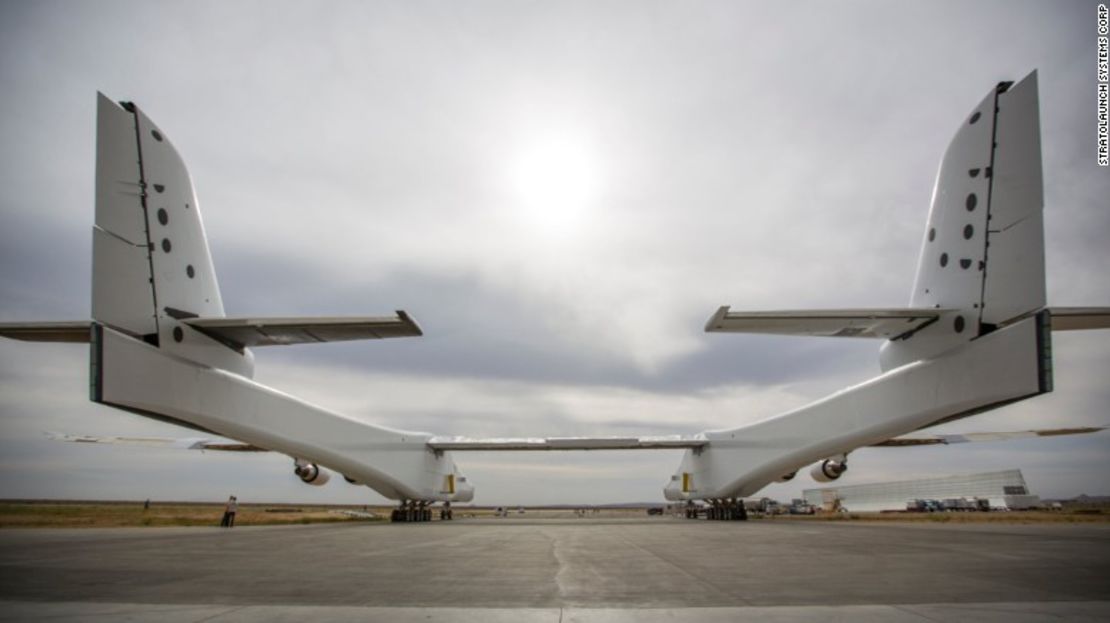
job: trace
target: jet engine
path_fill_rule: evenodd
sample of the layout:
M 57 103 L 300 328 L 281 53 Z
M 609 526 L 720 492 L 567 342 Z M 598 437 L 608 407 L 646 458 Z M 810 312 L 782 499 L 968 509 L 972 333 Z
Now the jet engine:
M 325 470 L 313 463 L 300 462 L 296 462 L 294 472 L 303 482 L 315 486 L 321 486 L 327 483 L 330 478 L 330 474 Z
M 848 468 L 846 460 L 827 459 L 813 466 L 810 473 L 814 481 L 821 482 L 830 482 L 839 478 Z

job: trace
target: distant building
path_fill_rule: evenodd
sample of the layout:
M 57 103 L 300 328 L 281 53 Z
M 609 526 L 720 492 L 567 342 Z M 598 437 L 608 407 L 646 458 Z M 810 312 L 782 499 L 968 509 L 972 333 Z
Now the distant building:
M 992 508 L 1004 508 L 1014 510 L 1036 507 L 1040 504 L 1039 497 L 1030 494 L 1020 470 L 1015 470 L 959 475 L 924 479 L 810 489 L 804 491 L 805 500 L 816 507 L 830 510 L 837 507 L 850 511 L 906 510 L 907 504 L 915 500 L 945 500 L 970 498 L 987 499 Z

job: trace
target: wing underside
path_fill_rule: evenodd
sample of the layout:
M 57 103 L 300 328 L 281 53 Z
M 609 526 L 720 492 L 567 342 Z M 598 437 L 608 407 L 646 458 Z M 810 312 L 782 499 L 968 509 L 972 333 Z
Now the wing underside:
M 780 335 L 897 339 L 908 336 L 936 321 L 942 314 L 953 310 L 934 308 L 921 309 L 907 308 L 826 310 L 789 310 L 746 312 L 732 311 L 729 306 L 723 306 L 710 318 L 705 327 L 706 332 L 756 333 Z M 1052 331 L 1110 329 L 1110 307 L 1053 307 L 1049 309 L 1052 320 Z
M 697 436 L 672 436 L 613 437 L 567 437 L 483 438 L 452 436 L 432 437 L 427 444 L 430 449 L 437 451 L 507 451 L 701 449 L 710 444 L 707 439 Z M 228 452 L 268 452 L 267 448 L 232 440 L 196 437 L 182 438 L 100 436 L 46 433 L 51 440 L 69 442 Z M 1000 432 L 899 436 L 873 445 L 869 447 L 906 447 L 1009 440 L 1092 433 L 1107 430 L 1107 426 Z
M 399 310 L 394 316 L 376 317 L 263 318 L 194 318 L 183 320 L 186 324 L 220 341 L 240 347 L 303 344 L 341 341 L 422 336 L 422 331 L 413 319 L 405 312 Z
M 358 317 L 308 317 L 262 318 L 253 317 L 231 318 L 226 317 L 210 318 L 197 317 L 175 310 L 166 310 L 185 324 L 233 348 L 317 343 L 341 341 L 422 336 L 422 331 L 415 321 L 404 311 L 398 311 L 392 316 Z M 34 322 L 0 323 L 0 336 L 24 341 L 86 343 L 90 342 L 90 321 L 67 321 L 63 322 Z
M 206 438 L 177 438 L 141 437 L 97 436 L 47 433 L 48 438 L 55 441 L 62 441 L 66 442 L 132 446 L 177 449 L 234 452 L 268 452 L 269 450 L 255 445 L 231 440 Z
M 1053 331 L 1066 330 L 1110 329 L 1110 307 L 1049 307 Z
M 946 309 L 917 309 L 903 308 L 881 309 L 817 310 L 798 310 L 743 312 L 732 311 L 729 306 L 722 306 L 708 321 L 705 328 L 706 332 L 728 332 L 807 336 L 852 337 L 893 339 L 910 334 L 936 321 Z
M 558 437 L 536 438 L 483 438 L 461 437 L 434 437 L 428 441 L 428 448 L 439 451 L 519 451 L 542 450 L 611 450 L 634 449 L 687 449 L 704 447 L 708 442 L 705 438 L 676 436 L 646 436 L 642 437 Z
M 1106 427 L 1079 427 L 1075 428 L 1045 429 L 1021 431 L 972 433 L 954 434 L 918 435 L 894 438 L 886 441 L 874 444 L 870 447 L 903 447 L 933 445 L 943 445 L 972 442 L 1003 441 L 1019 439 L 1093 433 L 1106 429 Z
M 90 342 L 91 321 L 63 321 L 61 322 L 32 322 L 0 323 L 0 336 L 24 341 L 43 342 L 86 343 Z

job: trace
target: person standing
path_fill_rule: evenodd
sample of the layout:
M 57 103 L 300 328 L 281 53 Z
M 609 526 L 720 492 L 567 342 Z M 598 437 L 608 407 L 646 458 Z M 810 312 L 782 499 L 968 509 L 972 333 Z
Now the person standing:
M 221 522 L 221 527 L 232 527 L 235 512 L 237 512 L 237 502 L 235 496 L 230 496 L 228 501 L 225 506 L 225 510 Z

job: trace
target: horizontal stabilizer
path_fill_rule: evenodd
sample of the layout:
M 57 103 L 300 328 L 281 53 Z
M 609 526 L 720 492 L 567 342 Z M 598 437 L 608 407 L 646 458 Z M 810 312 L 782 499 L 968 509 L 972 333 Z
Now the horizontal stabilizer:
M 956 443 L 995 441 L 1003 441 L 1039 437 L 1094 433 L 1105 429 L 1108 427 L 1084 427 L 1080 428 L 1049 429 L 1005 432 L 967 433 L 963 434 L 945 434 L 921 436 L 898 437 L 872 445 L 872 447 L 900 447 L 930 445 L 944 445 Z
M 1052 330 L 1056 331 L 1065 330 L 1075 330 L 1106 329 L 1110 328 L 1110 307 L 1052 307 L 1048 309 L 1051 317 Z
M 214 339 L 239 347 L 268 346 L 418 336 L 422 335 L 421 329 L 407 313 L 398 310 L 395 316 L 381 317 L 223 318 L 184 318 L 182 322 Z
M 91 321 L 66 321 L 62 322 L 34 322 L 0 323 L 0 336 L 18 340 L 38 342 L 53 342 L 86 343 L 90 341 Z
M 46 433 L 51 440 L 79 443 L 89 443 L 196 450 L 239 452 L 268 452 L 268 450 L 254 445 L 235 441 L 204 438 L 170 438 L 148 437 L 105 437 L 51 433 Z
M 428 442 L 428 447 L 434 450 L 445 451 L 502 451 L 513 450 L 518 451 L 541 450 L 610 450 L 633 449 L 687 449 L 704 447 L 709 442 L 705 439 L 698 437 L 668 436 L 649 436 L 645 437 L 562 437 L 536 438 L 481 438 L 459 437 L 433 437 Z
M 732 312 L 729 306 L 723 306 L 708 321 L 705 328 L 706 332 L 728 332 L 807 336 L 856 337 L 893 339 L 916 331 L 936 321 L 948 309 L 914 309 L 906 308 L 884 309 L 812 310 L 745 312 Z

